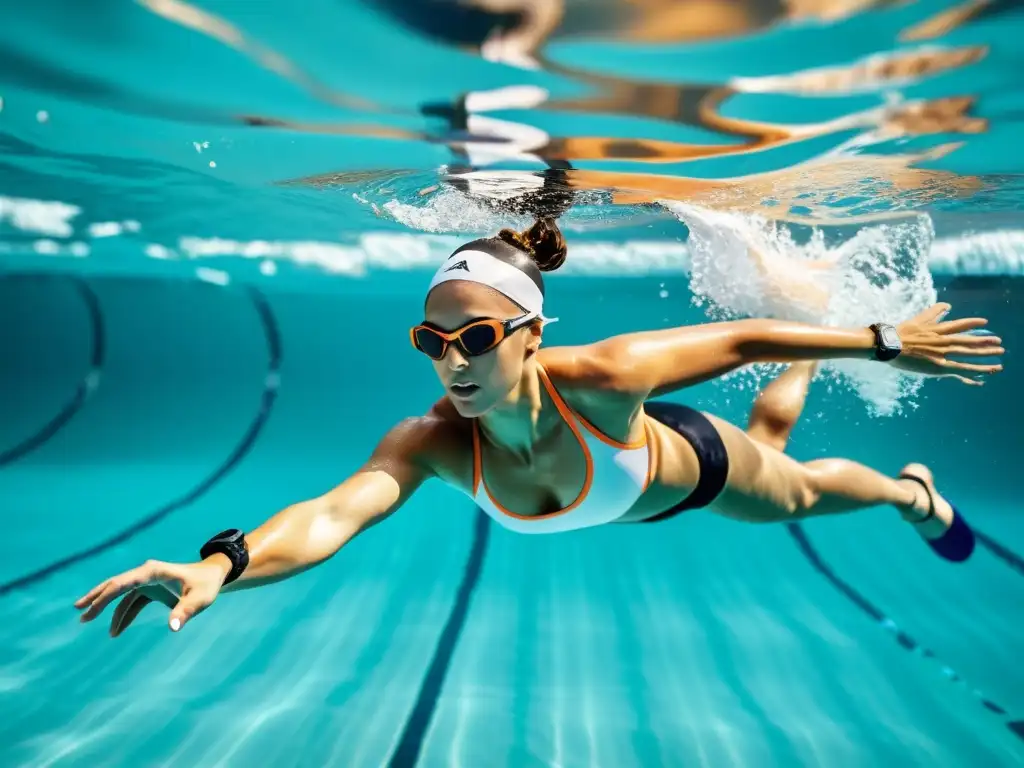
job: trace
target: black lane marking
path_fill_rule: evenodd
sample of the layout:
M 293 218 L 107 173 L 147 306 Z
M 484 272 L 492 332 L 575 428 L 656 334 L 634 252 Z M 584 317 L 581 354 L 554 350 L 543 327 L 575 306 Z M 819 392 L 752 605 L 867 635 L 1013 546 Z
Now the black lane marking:
M 106 340 L 103 318 L 97 297 L 85 282 L 72 276 L 72 281 L 84 302 L 88 311 L 92 338 L 90 369 L 80 382 L 73 396 L 56 415 L 40 429 L 15 446 L 0 453 L 0 467 L 13 463 L 40 447 L 51 438 L 75 416 L 98 386 L 105 361 Z
M 801 552 L 818 572 L 858 608 L 891 634 L 899 645 L 907 651 L 934 660 L 941 665 L 941 672 L 950 682 L 962 684 L 975 697 L 985 709 L 998 715 L 1002 718 L 1009 717 L 1006 710 L 986 697 L 978 690 L 968 685 L 958 673 L 939 659 L 932 651 L 920 645 L 914 638 L 904 631 L 890 618 L 851 585 L 836 574 L 834 570 L 826 563 L 810 541 L 799 523 L 786 523 L 787 529 L 794 539 Z M 1015 721 L 1005 720 L 1006 727 L 1018 737 L 1024 740 L 1024 721 Z
M 423 680 L 415 703 L 407 719 L 400 738 L 388 764 L 388 768 L 410 768 L 416 765 L 422 749 L 423 739 L 435 712 L 439 696 L 467 616 L 472 597 L 480 576 L 489 538 L 490 520 L 484 512 L 477 508 L 472 544 L 462 580 L 459 586 L 450 614 L 440 635 L 432 658 Z
M 269 416 L 277 395 L 280 376 L 281 344 L 280 336 L 276 321 L 265 298 L 255 290 L 249 289 L 248 293 L 257 311 L 266 340 L 268 351 L 268 367 L 258 411 L 244 436 L 230 455 L 212 474 L 183 496 L 169 503 L 98 544 L 60 559 L 22 576 L 0 584 L 0 597 L 15 591 L 35 584 L 71 566 L 86 560 L 125 542 L 164 519 L 174 512 L 197 500 L 208 491 L 239 463 L 252 447 Z
M 997 540 L 981 532 L 972 526 L 977 541 L 983 546 L 992 554 L 1001 560 L 1020 575 L 1024 576 L 1024 559 Z

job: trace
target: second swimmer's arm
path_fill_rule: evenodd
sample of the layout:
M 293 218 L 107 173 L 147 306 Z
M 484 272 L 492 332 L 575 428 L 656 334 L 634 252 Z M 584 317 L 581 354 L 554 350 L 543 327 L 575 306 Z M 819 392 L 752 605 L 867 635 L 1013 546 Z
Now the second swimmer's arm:
M 874 334 L 869 328 L 847 329 L 820 327 L 802 323 L 765 319 L 743 320 L 620 335 L 585 347 L 567 348 L 561 357 L 571 358 L 579 379 L 588 379 L 603 389 L 614 389 L 659 395 L 719 377 L 748 364 L 760 362 L 781 362 L 844 358 L 871 359 L 875 348 Z
M 356 535 L 384 519 L 400 507 L 432 473 L 422 460 L 432 430 L 426 419 L 410 419 L 394 427 L 378 445 L 371 457 L 361 469 L 340 485 L 320 497 L 294 504 L 282 510 L 245 536 L 250 555 L 249 564 L 241 576 L 221 591 L 228 592 L 275 582 L 297 574 L 327 560 Z M 226 575 L 231 568 L 227 557 L 218 554 L 211 557 L 223 566 Z

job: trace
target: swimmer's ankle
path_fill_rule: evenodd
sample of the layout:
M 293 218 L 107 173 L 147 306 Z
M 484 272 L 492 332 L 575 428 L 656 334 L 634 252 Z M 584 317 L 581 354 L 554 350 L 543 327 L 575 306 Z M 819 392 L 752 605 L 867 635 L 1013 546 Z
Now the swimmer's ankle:
M 902 499 L 893 503 L 903 518 L 909 522 L 914 523 L 923 522 L 931 517 L 930 513 L 932 506 L 926 489 L 916 482 L 905 478 L 897 478 L 896 483 L 905 493 Z

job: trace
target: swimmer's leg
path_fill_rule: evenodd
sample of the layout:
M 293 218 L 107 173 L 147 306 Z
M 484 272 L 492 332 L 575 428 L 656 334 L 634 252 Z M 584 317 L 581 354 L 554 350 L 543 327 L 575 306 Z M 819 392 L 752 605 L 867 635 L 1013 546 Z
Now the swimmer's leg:
M 790 365 L 788 369 L 761 391 L 754 403 L 746 431 L 753 439 L 770 446 L 780 451 L 784 451 L 791 433 L 804 408 L 809 386 L 817 367 L 817 361 L 802 361 Z
M 804 465 L 813 475 L 823 502 L 821 512 L 828 514 L 832 506 L 838 507 L 838 511 L 846 511 L 847 500 L 869 490 L 850 486 L 862 482 L 867 486 L 876 484 L 883 477 L 887 484 L 899 487 L 887 492 L 905 520 L 909 521 L 935 552 L 949 560 L 959 562 L 967 559 L 974 549 L 975 537 L 956 508 L 937 492 L 931 471 L 921 464 L 908 464 L 901 472 L 898 479 L 893 480 L 854 462 L 837 459 L 827 459 L 809 462 Z M 812 505 L 809 514 L 817 514 Z M 906 503 L 908 498 L 914 499 L 911 503 Z M 826 495 L 834 495 L 830 501 Z M 845 495 L 846 499 L 834 498 Z
M 801 403 L 799 374 L 792 370 L 771 385 L 780 384 L 774 391 L 767 387 L 751 420 L 757 438 L 719 419 L 712 419 L 726 445 L 730 466 L 728 486 L 711 506 L 711 510 L 728 517 L 748 522 L 793 522 L 813 517 L 853 512 L 885 504 L 895 506 L 901 515 L 938 554 L 949 560 L 962 561 L 973 552 L 974 536 L 952 505 L 936 491 L 931 472 L 920 464 L 910 464 L 894 479 L 862 464 L 844 459 L 822 459 L 802 463 L 783 453 L 778 446 L 784 443 L 794 420 L 788 422 L 781 416 L 799 414 Z
M 952 561 L 964 561 L 973 551 L 975 537 L 955 507 L 937 494 L 931 472 L 920 464 L 911 464 L 904 468 L 896 481 L 863 466 L 845 460 L 827 459 L 797 465 L 807 474 L 795 484 L 804 487 L 798 494 L 800 501 L 789 501 L 788 519 L 850 511 L 874 504 L 858 503 L 857 494 L 865 494 L 867 502 L 877 492 L 884 496 L 880 501 L 895 504 L 905 519 L 912 523 L 928 544 L 941 556 Z M 785 450 L 791 432 L 803 410 L 809 386 L 817 366 L 815 361 L 794 363 L 781 375 L 762 390 L 754 404 L 746 432 L 752 439 L 781 453 Z M 796 463 L 785 456 L 784 463 L 791 466 Z M 837 495 L 844 498 L 829 500 L 828 495 Z M 881 484 L 890 488 L 872 488 Z

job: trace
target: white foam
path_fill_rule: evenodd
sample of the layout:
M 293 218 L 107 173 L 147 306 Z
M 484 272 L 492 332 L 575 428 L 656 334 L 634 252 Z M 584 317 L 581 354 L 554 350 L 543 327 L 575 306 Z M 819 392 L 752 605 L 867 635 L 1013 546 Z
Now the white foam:
M 167 260 L 175 258 L 175 253 L 166 247 L 160 244 L 148 244 L 144 250 L 145 255 L 151 258 L 163 260 Z
M 0 221 L 6 220 L 17 229 L 57 237 L 69 237 L 74 233 L 70 220 L 82 212 L 78 206 L 56 201 L 44 201 L 29 199 L 13 198 L 0 196 Z
M 58 255 L 61 251 L 61 247 L 59 243 L 50 239 L 39 239 L 33 243 L 33 250 L 37 253 L 45 255 Z
M 1024 275 L 1024 231 L 1017 230 L 967 233 L 954 237 L 936 240 L 929 257 L 929 267 L 936 273 L 982 275 Z
M 184 237 L 179 242 L 180 253 L 163 245 L 149 244 L 144 251 L 149 257 L 165 259 L 181 257 L 195 259 L 231 256 L 292 262 L 320 268 L 330 273 L 362 278 L 371 270 L 398 271 L 432 271 L 457 247 L 475 235 L 432 235 L 386 232 L 365 232 L 349 244 L 321 241 L 243 241 L 218 238 Z M 608 277 L 685 274 L 691 271 L 693 244 L 674 240 L 642 240 L 621 242 L 593 240 L 570 241 L 570 255 L 563 267 L 545 279 L 559 279 L 564 276 Z M 927 257 L 927 270 L 937 276 L 1005 276 L 1024 275 L 1024 231 L 1005 231 L 964 235 L 935 240 Z M 867 228 L 830 257 L 838 258 L 850 249 L 871 245 L 870 241 L 879 235 L 878 228 Z M 889 226 L 889 236 L 896 237 L 918 232 L 918 225 Z M 720 253 L 711 248 L 707 255 L 716 261 L 729 259 L 729 250 Z M 829 250 L 821 239 L 809 248 Z M 811 258 L 808 250 L 800 258 Z
M 434 233 L 485 233 L 506 226 L 520 225 L 520 220 L 509 215 L 498 213 L 478 198 L 487 196 L 487 179 L 478 180 L 473 179 L 480 196 L 469 196 L 452 187 L 445 187 L 436 194 L 429 197 L 425 204 L 417 205 L 391 200 L 383 205 L 383 210 L 396 221 L 412 229 Z M 496 180 L 493 185 L 497 191 L 503 188 Z
M 186 237 L 180 240 L 179 247 L 188 259 L 223 256 L 237 256 L 256 259 L 285 259 L 300 264 L 317 266 L 328 272 L 358 277 L 365 274 L 367 259 L 366 254 L 355 248 L 338 244 L 312 241 L 287 242 L 279 241 L 239 241 L 217 238 Z
M 504 226 L 524 228 L 531 220 L 500 212 L 448 187 L 420 207 L 395 201 L 384 205 L 395 219 L 420 232 L 365 231 L 346 243 L 323 241 L 231 240 L 219 238 L 182 237 L 177 245 L 181 253 L 165 245 L 152 243 L 143 247 L 147 257 L 163 259 L 232 256 L 293 261 L 322 268 L 331 273 L 362 277 L 370 269 L 397 270 L 432 270 L 456 247 L 474 236 L 489 235 Z M 683 242 L 681 230 L 679 239 L 617 241 L 570 237 L 570 256 L 564 267 L 548 276 L 555 279 L 563 275 L 617 276 L 685 273 L 690 270 L 692 243 Z M 1024 229 L 964 233 L 935 240 L 927 256 L 927 266 L 933 275 L 958 276 L 1024 276 Z M 71 220 L 83 213 L 79 207 L 59 201 L 44 201 L 0 196 L 0 222 L 7 222 L 16 229 L 59 238 L 71 237 L 75 232 Z M 85 227 L 92 238 L 108 238 L 141 231 L 141 223 L 131 219 L 120 222 L 92 222 Z M 692 217 L 719 221 L 719 236 L 743 218 L 690 207 Z M 881 232 L 895 233 L 900 230 L 866 228 L 851 243 L 858 246 Z M 664 206 L 680 215 L 688 206 L 668 201 Z M 561 222 L 568 233 L 575 227 L 571 221 Z M 754 229 L 766 233 L 764 221 Z M 728 259 L 728 248 L 722 258 Z
M 806 242 L 798 242 L 788 228 L 753 215 L 710 211 L 684 204 L 664 203 L 690 228 L 691 286 L 697 304 L 705 307 L 711 317 L 769 317 L 836 327 L 863 327 L 874 322 L 900 323 L 936 302 L 937 296 L 927 259 L 934 233 L 930 218 L 922 215 L 903 223 L 865 227 L 844 242 L 828 243 L 822 230 L 814 229 Z M 839 360 L 825 362 L 821 368 L 851 385 L 876 413 L 891 415 L 911 403 L 923 380 L 869 361 Z M 756 377 L 764 376 L 770 369 L 763 367 L 754 371 Z
M 229 285 L 230 281 L 230 277 L 228 273 L 221 270 L 213 269 L 206 267 L 200 267 L 195 270 L 197 278 L 205 282 L 218 285 L 225 286 Z
M 121 223 L 117 222 L 97 222 L 89 225 L 88 230 L 89 235 L 94 238 L 112 237 L 120 235 L 123 230 Z

